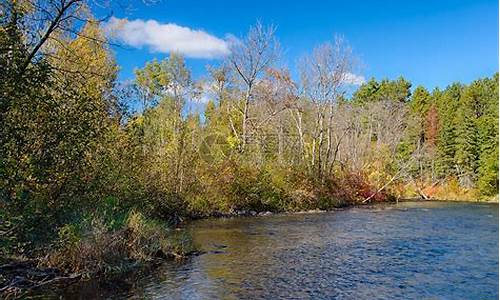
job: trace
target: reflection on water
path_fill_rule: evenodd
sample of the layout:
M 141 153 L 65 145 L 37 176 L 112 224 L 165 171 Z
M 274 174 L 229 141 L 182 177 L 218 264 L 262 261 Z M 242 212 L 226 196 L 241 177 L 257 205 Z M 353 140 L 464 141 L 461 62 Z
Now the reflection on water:
M 154 269 L 142 270 L 118 280 L 107 282 L 88 282 L 73 286 L 64 291 L 64 298 L 79 299 L 119 298 L 140 299 L 323 299 L 339 298 L 346 299 L 498 299 L 498 204 L 421 202 L 378 206 L 371 208 L 356 208 L 328 213 L 194 221 L 189 228 L 195 240 L 206 253 L 181 263 L 167 263 Z

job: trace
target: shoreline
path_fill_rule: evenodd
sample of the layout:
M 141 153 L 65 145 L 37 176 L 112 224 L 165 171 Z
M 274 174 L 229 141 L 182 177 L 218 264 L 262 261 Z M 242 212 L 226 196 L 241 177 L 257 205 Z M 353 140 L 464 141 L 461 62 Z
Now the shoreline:
M 43 267 L 39 265 L 40 260 L 36 258 L 24 259 L 26 260 L 13 258 L 4 260 L 0 266 L 0 270 L 11 270 L 8 272 L 3 272 L 4 277 L 2 285 L 0 285 L 0 296 L 9 297 L 14 299 L 25 296 L 40 289 L 44 289 L 56 286 L 68 286 L 84 280 L 95 279 L 111 277 L 121 273 L 125 273 L 139 267 L 146 267 L 177 260 L 186 259 L 190 257 L 205 254 L 197 249 L 188 253 L 184 257 L 172 256 L 164 256 L 156 257 L 151 260 L 146 262 L 132 261 L 127 262 L 127 258 L 124 258 L 117 271 L 109 274 L 89 273 L 79 273 L 65 272 L 56 268 Z M 334 208 L 327 210 L 315 209 L 299 211 L 282 211 L 278 212 L 245 210 L 236 210 L 228 213 L 216 212 L 207 215 L 189 216 L 174 226 L 174 230 L 183 230 L 185 226 L 194 221 L 198 221 L 210 219 L 217 219 L 247 217 L 260 217 L 286 215 L 294 215 L 324 213 L 345 210 L 351 208 L 386 203 L 397 203 L 394 201 L 383 201 L 379 202 L 375 202 L 346 205 L 342 207 Z
M 3 286 L 0 286 L 0 295 L 10 297 L 22 297 L 37 290 L 57 286 L 67 286 L 85 280 L 104 279 L 109 276 L 113 276 L 130 271 L 136 268 L 152 266 L 157 265 L 204 254 L 203 252 L 196 250 L 188 253 L 183 257 L 159 257 L 147 262 L 143 263 L 135 261 L 126 263 L 126 258 L 121 266 L 124 269 L 108 274 L 93 274 L 67 273 L 55 268 L 49 268 L 39 267 L 36 259 L 21 260 L 9 259 L 5 260 L 0 267 L 0 271 L 4 270 L 2 275 L 6 275 L 12 279 L 7 281 Z M 276 216 L 318 214 L 334 212 L 363 207 L 368 208 L 371 206 L 388 204 L 389 205 L 401 202 L 438 202 L 498 204 L 498 197 L 494 197 L 493 200 L 443 199 L 403 198 L 391 201 L 383 201 L 355 204 L 348 205 L 341 207 L 326 210 L 316 209 L 297 211 L 288 211 L 278 212 L 262 211 L 260 212 L 249 210 L 234 211 L 230 213 L 222 213 L 218 212 L 205 216 L 199 216 L 189 217 L 178 224 L 174 230 L 183 230 L 189 224 L 196 221 L 215 219 L 227 219 L 243 217 L 247 218 Z M 13 270 L 19 270 L 19 272 L 13 272 Z M 37 281 L 37 277 L 42 279 Z
M 404 198 L 388 201 L 369 202 L 365 203 L 353 204 L 348 205 L 325 210 L 319 209 L 292 211 L 281 211 L 277 212 L 265 211 L 256 212 L 258 211 L 246 210 L 237 211 L 230 213 L 225 213 L 219 212 L 211 213 L 210 215 L 190 217 L 180 223 L 181 226 L 189 222 L 210 219 L 228 218 L 247 217 L 262 217 L 266 216 L 289 215 L 311 214 L 318 213 L 323 213 L 347 210 L 351 208 L 372 206 L 379 204 L 396 204 L 399 202 L 444 202 L 457 203 L 461 202 L 466 203 L 499 204 L 498 197 L 497 196 L 491 200 L 456 199 L 443 199 L 431 198 L 427 199 L 421 198 Z
M 449 202 L 457 202 L 478 203 L 494 203 L 498 204 L 499 200 L 498 195 L 489 199 L 485 200 L 481 200 L 466 198 L 459 198 L 455 199 L 449 198 L 450 199 L 434 198 L 425 199 L 421 198 L 404 198 L 397 200 L 400 202 L 407 202 L 416 201 L 414 202 L 424 201 Z

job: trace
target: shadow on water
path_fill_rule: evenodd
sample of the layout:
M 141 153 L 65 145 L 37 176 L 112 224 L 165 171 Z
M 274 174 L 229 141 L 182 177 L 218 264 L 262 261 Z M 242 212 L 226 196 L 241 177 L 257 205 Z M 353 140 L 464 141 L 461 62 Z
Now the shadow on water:
M 154 268 L 143 269 L 106 282 L 90 281 L 74 285 L 64 290 L 43 294 L 49 298 L 58 294 L 67 299 L 251 299 L 287 298 L 296 299 L 329 299 L 333 298 L 356 299 L 437 299 L 498 299 L 498 204 L 430 202 L 406 202 L 395 205 L 380 205 L 368 208 L 363 207 L 328 213 L 245 218 L 200 220 L 188 226 L 197 244 L 207 253 L 179 263 L 166 263 Z

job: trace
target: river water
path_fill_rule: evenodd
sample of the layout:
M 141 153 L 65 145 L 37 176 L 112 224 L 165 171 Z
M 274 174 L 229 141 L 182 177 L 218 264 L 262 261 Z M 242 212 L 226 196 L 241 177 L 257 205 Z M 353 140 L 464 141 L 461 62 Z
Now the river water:
M 139 271 L 120 279 L 107 282 L 87 282 L 75 285 L 62 292 L 62 297 L 70 299 L 262 299 L 498 299 L 499 293 L 498 204 L 455 203 L 447 202 L 404 202 L 396 204 L 357 208 L 325 213 L 203 220 L 192 223 L 189 227 L 195 241 L 206 253 L 178 263 L 169 262 L 153 269 Z

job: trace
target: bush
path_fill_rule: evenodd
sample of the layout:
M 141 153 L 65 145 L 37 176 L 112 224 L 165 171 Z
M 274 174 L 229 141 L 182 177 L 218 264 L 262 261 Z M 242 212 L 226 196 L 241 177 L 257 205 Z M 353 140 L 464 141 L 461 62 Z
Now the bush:
M 102 216 L 92 219 L 90 223 L 84 220 L 80 223 L 63 225 L 59 230 L 59 235 L 54 244 L 55 251 L 51 252 L 45 259 L 44 264 L 66 271 L 87 274 L 109 273 L 122 268 L 131 262 L 143 262 L 150 261 L 156 258 L 181 257 L 195 250 L 189 235 L 184 232 L 178 232 L 169 228 L 166 223 L 145 218 L 140 212 L 131 211 L 120 229 L 113 230 L 103 220 Z
M 361 173 L 347 173 L 343 172 L 332 176 L 327 179 L 325 184 L 320 188 L 319 195 L 320 200 L 318 205 L 320 209 L 328 209 L 350 205 L 361 204 L 366 199 L 370 198 L 370 202 L 378 202 L 390 200 L 390 197 L 385 190 L 380 191 L 370 183 L 367 177 Z
M 167 235 L 170 230 L 165 224 L 158 221 L 146 219 L 142 214 L 136 211 L 132 211 L 129 215 L 126 226 L 127 244 L 129 255 L 129 257 L 142 261 L 150 260 L 155 257 L 169 253 L 168 235 Z
M 120 231 L 110 232 L 106 229 L 101 219 L 94 219 L 91 223 L 89 229 L 83 229 L 81 224 L 72 224 L 61 227 L 59 231 L 59 237 L 54 244 L 56 250 L 50 253 L 47 257 L 45 262 L 48 266 L 57 268 L 66 271 L 87 274 L 104 273 L 112 267 L 120 264 L 126 256 L 126 241 L 124 237 L 123 230 Z
M 218 164 L 203 166 L 205 167 L 200 173 L 201 190 L 189 197 L 189 209 L 192 214 L 208 215 L 214 212 L 228 212 L 238 210 L 246 210 L 263 211 L 267 210 L 276 211 L 281 210 L 282 206 L 281 201 L 284 196 L 284 190 L 282 186 L 275 183 L 280 180 L 278 174 L 272 174 L 268 169 L 263 169 L 233 160 L 227 160 Z

